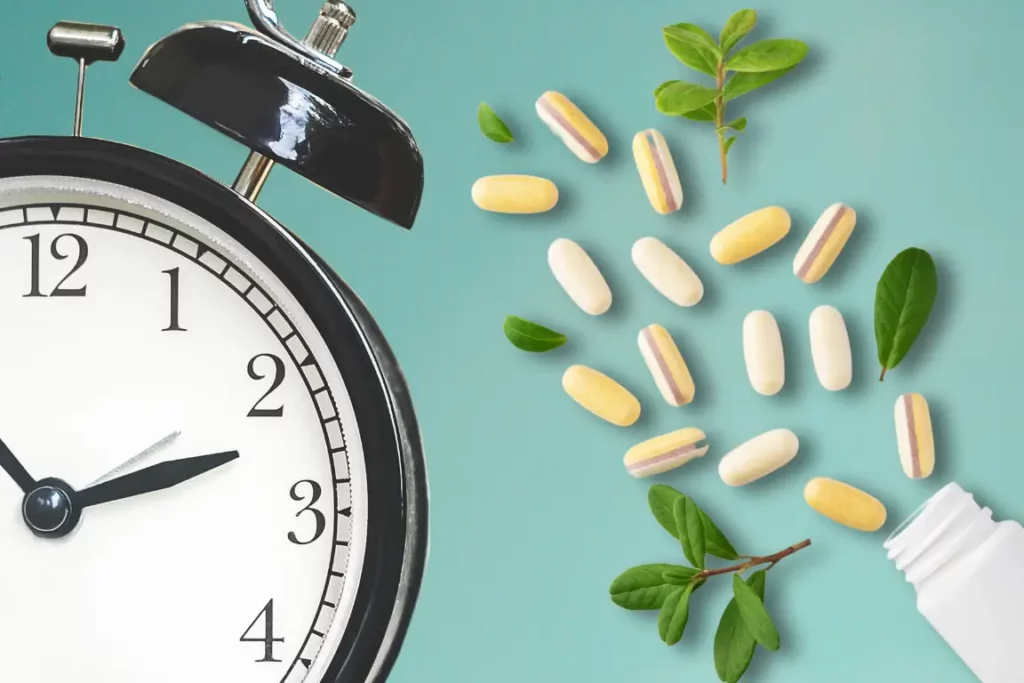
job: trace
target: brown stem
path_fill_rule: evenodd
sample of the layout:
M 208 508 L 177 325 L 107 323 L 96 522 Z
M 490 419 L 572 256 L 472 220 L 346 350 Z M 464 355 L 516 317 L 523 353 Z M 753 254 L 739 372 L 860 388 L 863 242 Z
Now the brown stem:
M 696 578 L 705 579 L 711 576 L 735 572 L 741 572 L 762 564 L 769 563 L 769 569 L 781 560 L 790 555 L 812 544 L 810 538 L 805 540 L 790 546 L 776 553 L 766 556 L 755 556 L 745 562 L 725 567 L 714 569 L 705 569 L 699 572 Z
M 884 381 L 884 379 L 887 369 L 884 365 L 882 368 L 881 373 L 879 379 L 880 382 Z
M 720 160 L 722 168 L 722 181 L 725 185 L 727 181 L 728 172 L 727 151 L 725 145 L 725 136 L 719 130 L 724 125 L 725 111 L 725 102 L 724 97 L 721 93 L 715 100 L 716 106 L 716 132 L 719 141 L 720 155 Z M 716 73 L 716 85 L 720 94 L 723 89 L 725 72 L 724 60 L 718 62 Z

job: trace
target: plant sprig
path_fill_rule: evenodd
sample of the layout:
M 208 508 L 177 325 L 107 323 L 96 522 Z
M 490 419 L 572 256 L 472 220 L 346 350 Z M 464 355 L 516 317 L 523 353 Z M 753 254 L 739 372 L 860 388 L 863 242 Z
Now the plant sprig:
M 660 637 L 667 645 L 674 645 L 682 639 L 689 616 L 690 597 L 710 578 L 732 573 L 733 594 L 720 619 L 714 642 L 714 663 L 720 680 L 726 683 L 737 683 L 747 670 L 758 646 L 774 651 L 780 648 L 779 634 L 765 606 L 764 599 L 767 572 L 781 560 L 810 545 L 810 538 L 767 556 L 739 555 L 723 533 L 693 500 L 671 487 L 658 484 L 650 487 L 648 502 L 655 519 L 673 536 L 679 540 L 683 554 L 692 566 L 669 564 L 646 564 L 633 567 L 620 574 L 612 583 L 609 590 L 613 603 L 629 610 L 659 610 L 657 624 Z M 712 568 L 705 566 L 708 555 L 729 561 L 742 560 L 727 566 Z M 744 579 L 741 574 L 753 568 L 759 568 Z
M 689 22 L 663 27 L 663 36 L 668 49 L 682 62 L 691 68 L 716 79 L 714 88 L 678 80 L 665 81 L 654 90 L 656 108 L 664 114 L 713 123 L 718 138 L 723 184 L 727 182 L 728 173 L 727 155 L 737 138 L 732 132 L 742 132 L 748 121 L 742 117 L 726 122 L 726 104 L 787 74 L 804 59 L 808 51 L 807 45 L 799 40 L 787 39 L 773 39 L 758 41 L 736 50 L 739 44 L 755 27 L 758 15 L 751 9 L 742 9 L 729 18 L 716 41 L 705 29 Z

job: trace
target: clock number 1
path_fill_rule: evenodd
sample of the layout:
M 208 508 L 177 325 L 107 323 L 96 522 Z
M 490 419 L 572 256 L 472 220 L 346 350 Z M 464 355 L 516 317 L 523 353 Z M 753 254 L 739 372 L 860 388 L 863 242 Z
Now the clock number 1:
M 84 297 L 86 293 L 86 285 L 76 289 L 67 289 L 63 288 L 64 283 L 84 264 L 88 256 L 88 246 L 84 238 L 76 234 L 66 233 L 55 237 L 50 245 L 50 255 L 57 260 L 63 260 L 69 257 L 71 253 L 62 253 L 58 245 L 63 238 L 70 238 L 77 244 L 77 258 L 74 266 L 48 295 L 43 294 L 40 289 L 40 265 L 41 257 L 40 234 L 24 237 L 31 242 L 31 279 L 30 292 L 23 297 L 55 297 L 59 296 L 68 297 Z
M 273 652 L 274 643 L 283 643 L 285 638 L 277 638 L 273 637 L 274 615 L 273 599 L 271 599 L 253 621 L 242 635 L 239 642 L 258 642 L 264 644 L 264 658 L 256 661 L 260 663 L 265 662 L 280 662 L 281 660 L 274 659 Z M 263 635 L 259 637 L 249 635 L 260 619 L 264 619 Z
M 161 271 L 169 276 L 170 284 L 170 322 L 168 326 L 162 329 L 162 331 L 186 331 L 185 328 L 180 327 L 179 322 L 179 268 L 175 267 L 168 270 Z

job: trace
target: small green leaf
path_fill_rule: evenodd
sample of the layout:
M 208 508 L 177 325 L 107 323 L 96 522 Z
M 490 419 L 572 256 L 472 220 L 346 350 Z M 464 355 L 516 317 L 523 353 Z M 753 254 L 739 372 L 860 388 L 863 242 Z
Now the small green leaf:
M 660 525 L 674 537 L 679 538 L 674 514 L 675 501 L 684 495 L 668 485 L 656 484 L 649 489 L 648 498 L 649 506 L 653 515 Z
M 756 641 L 764 647 L 770 650 L 777 650 L 780 646 L 779 634 L 761 599 L 750 585 L 745 582 L 738 574 L 733 574 L 733 581 L 734 596 L 744 623 Z
M 801 41 L 789 39 L 771 39 L 754 43 L 738 51 L 729 58 L 726 64 L 727 69 L 740 72 L 763 72 L 783 69 L 791 67 L 803 60 L 808 51 L 807 45 Z
M 702 121 L 714 121 L 716 117 L 716 109 L 714 103 L 707 105 L 704 107 L 680 115 L 691 120 Z
M 659 93 L 671 84 L 681 82 L 677 80 L 670 80 L 664 82 L 657 86 L 653 92 L 653 96 L 657 97 Z
M 726 54 L 755 27 L 757 19 L 757 15 L 755 11 L 750 9 L 743 9 L 733 14 L 727 21 L 721 32 L 719 41 L 722 54 Z
M 691 68 L 711 76 L 715 76 L 719 57 L 718 46 L 706 31 L 692 24 L 682 23 L 663 28 L 663 37 L 667 47 L 679 60 Z
M 692 584 L 685 587 L 680 587 L 675 590 L 665 599 L 658 617 L 658 624 L 659 634 L 664 642 L 670 646 L 679 642 L 683 635 L 688 619 L 689 609 L 689 599 L 696 586 Z
M 725 125 L 737 131 L 743 131 L 746 127 L 747 123 L 747 119 L 745 117 L 741 117 Z
M 684 586 L 690 584 L 700 571 L 689 567 L 677 567 L 672 569 L 664 571 L 662 575 L 665 582 L 671 584 Z
M 506 143 L 511 142 L 514 138 L 507 126 L 488 104 L 480 103 L 478 110 L 478 123 L 481 130 L 485 136 L 494 141 L 501 143 Z
M 783 69 L 754 73 L 737 73 L 727 80 L 723 89 L 723 94 L 726 101 L 734 100 L 741 96 L 770 83 L 791 71 L 795 66 Z
M 657 109 L 663 113 L 671 115 L 682 115 L 704 107 L 713 102 L 718 95 L 717 91 L 706 87 L 681 81 L 677 81 L 668 85 L 657 94 L 656 101 Z
M 645 610 L 660 609 L 665 599 L 678 586 L 664 578 L 667 573 L 683 573 L 696 570 L 678 565 L 666 564 L 647 564 L 633 567 L 620 574 L 612 583 L 609 590 L 612 601 L 618 606 L 631 610 Z
M 699 509 L 690 498 L 683 496 L 675 501 L 673 511 L 676 523 L 678 536 L 682 546 L 683 553 L 693 566 L 699 569 L 705 569 L 705 553 L 706 555 L 703 524 Z
M 699 512 L 703 525 L 706 553 L 725 560 L 733 560 L 738 559 L 739 555 L 730 542 L 723 533 L 706 514 L 702 509 Z
M 901 251 L 887 266 L 877 284 L 874 311 L 874 323 L 879 362 L 882 367 L 882 380 L 886 371 L 897 367 L 907 354 L 927 322 L 937 295 L 938 284 L 935 264 L 929 253 L 922 249 L 913 247 Z
M 503 327 L 505 335 L 513 345 L 522 350 L 532 352 L 546 352 L 563 345 L 567 340 L 566 336 L 542 326 L 519 317 L 510 315 L 506 317 Z
M 725 153 L 728 154 L 730 150 L 737 138 L 735 137 L 730 137 L 725 140 L 724 147 Z
M 722 615 L 714 640 L 714 659 L 716 671 L 722 683 L 737 683 L 749 667 L 756 649 L 756 641 L 744 624 L 735 597 L 728 604 Z M 762 600 L 764 595 L 765 573 L 762 569 L 747 578 L 747 582 Z

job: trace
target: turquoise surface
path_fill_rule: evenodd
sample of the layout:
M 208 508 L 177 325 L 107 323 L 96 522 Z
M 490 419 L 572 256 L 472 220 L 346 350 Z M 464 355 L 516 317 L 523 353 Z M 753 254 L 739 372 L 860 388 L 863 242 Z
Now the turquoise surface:
M 735 8 L 718 2 L 520 0 L 514 3 L 371 0 L 355 6 L 360 18 L 342 53 L 359 82 L 408 119 L 426 158 L 426 192 L 417 226 L 407 233 L 360 212 L 282 169 L 275 172 L 260 202 L 322 253 L 369 304 L 404 366 L 419 410 L 430 465 L 432 544 L 422 597 L 392 680 L 509 683 L 527 681 L 715 681 L 711 641 L 729 593 L 728 581 L 715 580 L 697 594 L 684 642 L 670 649 L 658 640 L 655 614 L 624 612 L 607 598 L 609 581 L 631 564 L 679 560 L 680 549 L 647 512 L 647 481 L 627 476 L 621 458 L 633 443 L 680 427 L 694 425 L 707 432 L 712 449 L 705 458 L 656 479 L 694 496 L 744 554 L 768 554 L 809 536 L 814 544 L 772 569 L 766 598 L 784 642 L 778 653 L 759 651 L 744 681 L 766 683 L 965 682 L 975 679 L 916 611 L 914 594 L 880 547 L 887 533 L 942 484 L 955 479 L 1003 518 L 1024 518 L 1018 434 L 1023 342 L 1019 167 L 1024 140 L 1016 113 L 1024 4 L 986 0 L 979 2 L 781 0 L 762 4 L 756 37 L 794 37 L 810 43 L 811 55 L 792 75 L 732 106 L 751 122 L 731 153 L 731 180 L 722 186 L 711 126 L 664 117 L 655 110 L 650 91 L 664 79 L 694 77 L 661 43 L 661 26 L 689 20 L 716 32 Z M 89 70 L 85 132 L 166 153 L 230 183 L 245 154 L 243 148 L 129 87 L 126 77 L 145 46 L 186 22 L 203 19 L 246 20 L 241 0 L 61 0 L 8 6 L 0 31 L 0 136 L 70 131 L 75 67 L 46 53 L 44 33 L 59 18 L 118 23 L 129 40 L 122 62 Z M 932 252 L 940 274 L 940 297 L 923 336 L 903 364 L 878 383 L 872 317 L 875 283 L 890 258 L 911 244 Z M 491 173 L 529 173 L 552 177 L 563 191 L 559 208 L 545 216 L 517 217 L 484 214 L 469 201 L 472 181 Z M 615 291 L 612 311 L 594 319 L 573 306 L 547 269 L 546 248 L 557 236 L 578 240 L 596 259 Z M 836 477 L 871 491 L 888 505 L 889 521 L 881 533 L 859 534 L 819 517 L 802 501 L 803 484 L 816 474 Z M 643 418 L 630 429 L 614 428 L 582 410 L 561 392 L 560 374 L 571 363 L 591 364 L 622 381 L 643 403 Z M 735 218 L 771 203 L 790 209 L 794 229 L 780 245 L 743 265 L 720 267 L 707 252 L 712 234 Z M 646 202 L 629 147 L 633 133 L 651 126 L 664 131 L 682 173 L 687 202 L 679 214 L 659 217 Z M 801 437 L 800 455 L 787 469 L 747 487 L 732 490 L 718 479 L 717 460 L 740 442 L 774 427 L 789 427 Z M 705 282 L 706 298 L 694 309 L 678 309 L 655 292 L 629 261 L 632 243 L 656 235 L 684 255 Z M 856 377 L 848 390 L 832 394 L 818 386 L 811 363 L 806 319 L 816 305 L 828 303 L 844 312 L 852 339 Z M 743 316 L 755 307 L 774 311 L 783 330 L 788 375 L 781 395 L 757 396 L 745 378 L 740 332 Z M 809 287 L 792 276 L 792 256 L 821 210 L 839 200 L 858 210 L 857 231 L 824 281 Z M 673 410 L 657 394 L 636 346 L 637 330 L 656 321 L 674 333 L 694 373 L 698 394 L 692 406 Z M 577 160 L 534 116 L 533 101 L 547 89 L 561 90 L 587 111 L 611 140 L 610 156 L 594 167 Z M 911 482 L 899 469 L 892 403 L 904 391 L 921 391 L 932 405 L 939 464 L 931 479 Z M 564 349 L 540 356 L 518 352 L 501 335 L 502 319 L 513 313 L 549 324 L 572 338 Z M 489 101 L 518 135 L 513 145 L 492 144 L 476 130 L 476 105 Z M 293 32 L 301 33 L 317 3 L 281 1 L 281 13 Z

